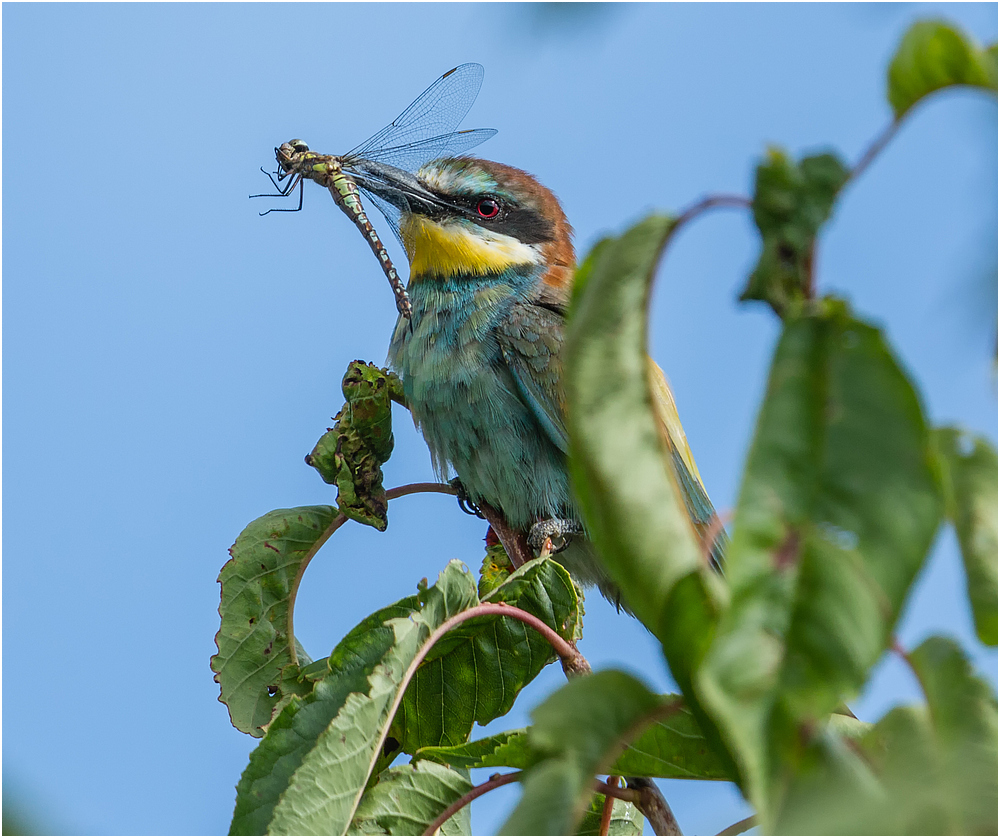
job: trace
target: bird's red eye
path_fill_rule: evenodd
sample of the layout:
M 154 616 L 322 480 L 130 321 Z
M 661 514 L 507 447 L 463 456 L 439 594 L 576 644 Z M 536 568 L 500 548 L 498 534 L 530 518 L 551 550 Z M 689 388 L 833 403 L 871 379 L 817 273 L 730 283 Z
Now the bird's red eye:
M 487 198 L 480 201 L 477 205 L 477 211 L 481 218 L 491 219 L 497 216 L 500 211 L 500 206 L 494 199 Z

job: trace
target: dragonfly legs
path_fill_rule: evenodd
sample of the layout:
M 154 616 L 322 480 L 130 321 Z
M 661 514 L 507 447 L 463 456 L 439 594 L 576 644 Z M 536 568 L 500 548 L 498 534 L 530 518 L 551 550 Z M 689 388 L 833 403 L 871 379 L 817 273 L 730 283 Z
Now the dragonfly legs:
M 282 187 L 279 183 L 275 181 L 273 176 L 262 168 L 261 170 L 265 172 L 271 180 L 277 190 L 277 194 L 261 194 L 248 196 L 251 198 L 268 197 L 289 197 L 297 185 L 300 193 L 298 206 L 294 208 L 272 208 L 264 212 L 259 213 L 260 216 L 264 216 L 274 211 L 284 211 L 293 212 L 300 211 L 303 205 L 304 187 L 304 180 L 300 174 L 285 187 Z

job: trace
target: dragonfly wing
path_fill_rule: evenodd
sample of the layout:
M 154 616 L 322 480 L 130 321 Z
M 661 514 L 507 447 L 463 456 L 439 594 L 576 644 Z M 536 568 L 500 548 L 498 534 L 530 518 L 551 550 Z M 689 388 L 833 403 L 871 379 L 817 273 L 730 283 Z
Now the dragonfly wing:
M 415 172 L 425 163 L 439 158 L 456 156 L 488 140 L 497 133 L 496 129 L 470 129 L 433 137 L 404 145 L 373 149 L 364 156 L 353 152 L 340 158 L 345 169 L 350 170 L 353 164 L 363 160 L 385 163 L 410 172 Z
M 461 65 L 446 73 L 428 88 L 391 123 L 344 156 L 373 159 L 371 153 L 384 148 L 406 145 L 432 137 L 446 135 L 455 130 L 472 106 L 482 85 L 484 70 L 480 64 L 471 63 Z

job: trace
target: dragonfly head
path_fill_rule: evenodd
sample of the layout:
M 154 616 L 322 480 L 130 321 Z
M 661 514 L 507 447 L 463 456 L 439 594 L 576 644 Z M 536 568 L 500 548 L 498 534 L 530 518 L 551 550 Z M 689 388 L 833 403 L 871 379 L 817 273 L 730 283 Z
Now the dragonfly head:
M 308 145 L 302 139 L 292 139 L 275 149 L 275 153 L 276 159 L 280 167 L 286 172 L 291 169 L 294 156 L 309 151 Z

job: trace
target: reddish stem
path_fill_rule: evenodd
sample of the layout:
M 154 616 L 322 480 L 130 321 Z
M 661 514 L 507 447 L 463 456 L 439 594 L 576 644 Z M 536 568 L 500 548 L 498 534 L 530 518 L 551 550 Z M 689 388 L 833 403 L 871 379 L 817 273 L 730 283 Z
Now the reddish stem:
M 848 180 L 851 181 L 855 180 L 866 170 L 876 157 L 894 136 L 900 125 L 900 120 L 895 120 L 888 125 L 866 150 L 859 161 L 851 171 Z
M 446 821 L 462 808 L 489 791 L 520 780 L 525 771 L 517 771 L 507 774 L 494 774 L 486 782 L 474 787 L 468 792 L 448 806 L 426 829 L 422 835 L 429 836 L 434 835 Z M 595 780 L 594 789 L 608 797 L 614 797 L 638 804 L 640 794 L 633 790 L 614 787 L 600 781 Z
M 608 836 L 613 812 L 615 798 L 606 794 L 604 802 L 598 835 Z M 614 788 L 618 788 L 620 778 L 612 775 L 608 777 L 608 785 Z
M 408 484 L 390 489 L 386 491 L 387 500 L 391 500 L 411 494 L 420 493 L 438 493 L 454 495 L 458 493 L 450 484 L 430 482 Z
M 426 829 L 422 835 L 426 836 L 433 836 L 446 821 L 465 806 L 489 791 L 519 780 L 523 772 L 518 771 L 506 775 L 496 774 L 490 777 L 486 782 L 474 787 L 468 792 L 448 806 Z

